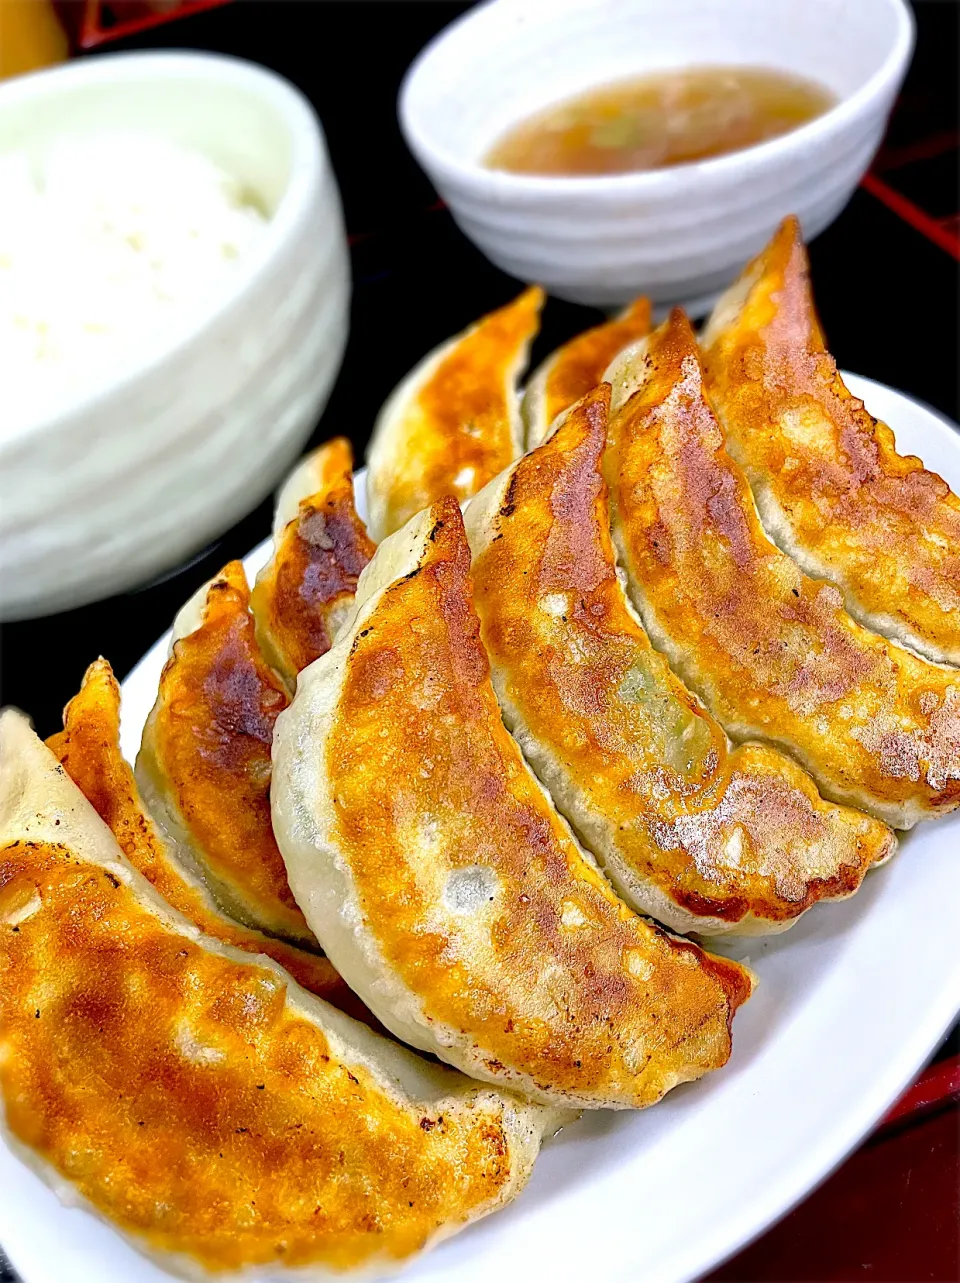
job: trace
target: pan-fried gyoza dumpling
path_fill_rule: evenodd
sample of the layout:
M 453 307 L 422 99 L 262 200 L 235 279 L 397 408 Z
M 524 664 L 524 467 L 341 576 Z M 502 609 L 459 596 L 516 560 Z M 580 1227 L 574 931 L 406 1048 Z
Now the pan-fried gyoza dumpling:
M 354 505 L 351 444 L 344 438 L 335 438 L 308 455 L 291 474 L 280 492 L 274 524 L 274 554 L 259 574 L 251 598 L 258 644 L 267 660 L 293 691 L 299 671 L 328 650 L 341 621 L 350 612 L 358 576 L 376 550 Z
M 8 711 L 0 717 L 0 1073 L 3 1135 L 19 1157 L 57 1191 L 107 1220 L 137 1248 L 176 1273 L 198 1278 L 249 1276 L 322 1280 L 352 1269 L 387 1268 L 511 1200 L 527 1179 L 550 1113 L 426 1063 L 301 989 L 277 964 L 207 937 L 168 905 L 127 862 L 109 830 L 19 713 Z
M 335 966 L 393 1034 L 482 1079 L 513 1087 L 536 1100 L 575 1107 L 626 1107 L 652 1104 L 673 1086 L 723 1064 L 729 1055 L 731 1017 L 751 990 L 750 973 L 636 917 L 615 895 L 556 813 L 502 723 L 471 599 L 468 547 L 458 504 L 452 497 L 437 502 L 382 545 L 359 581 L 356 616 L 329 652 L 301 674 L 294 703 L 278 720 L 274 748 L 273 821 L 297 899 Z
M 722 729 L 676 678 L 628 607 L 615 567 L 602 467 L 610 389 L 604 383 L 575 406 L 548 440 L 508 469 L 468 504 L 464 519 L 473 554 L 474 599 L 504 720 L 555 802 L 631 906 L 682 932 L 760 934 L 784 929 L 817 900 L 843 897 L 855 892 L 867 870 L 894 850 L 895 838 L 886 826 L 851 809 L 822 801 L 808 775 L 790 758 L 758 743 L 732 749 Z
M 438 498 L 452 493 L 460 502 L 467 500 L 523 451 L 523 429 L 516 384 L 537 329 L 544 296 L 540 287 L 530 287 L 505 307 L 491 313 L 427 356 L 397 387 L 380 411 L 367 457 L 367 488 L 370 534 L 378 542 Z
M 221 911 L 203 882 L 177 859 L 172 847 L 145 811 L 132 770 L 120 752 L 120 689 L 108 662 L 102 658 L 88 667 L 80 690 L 64 710 L 64 729 L 46 740 L 50 748 L 115 837 L 125 856 L 166 901 L 205 933 L 250 953 L 265 953 L 286 969 L 300 985 L 359 1019 L 373 1022 L 373 1017 L 342 980 L 328 959 L 234 922 Z
M 730 453 L 747 473 L 766 532 L 811 575 L 832 580 L 843 592 L 847 609 L 866 626 L 908 645 L 936 661 L 960 664 L 960 500 L 941 477 L 925 469 L 919 458 L 897 454 L 893 433 L 847 390 L 823 341 L 811 294 L 807 257 L 796 218 L 789 218 L 718 304 L 701 339 L 707 392 L 722 424 Z
M 665 325 L 614 364 L 614 405 L 606 461 L 615 539 L 634 599 L 651 639 L 735 739 L 758 738 L 786 748 L 809 770 L 827 796 L 854 804 L 901 829 L 927 817 L 945 813 L 960 805 L 960 672 L 930 662 L 857 624 L 844 609 L 842 595 L 833 584 L 808 577 L 765 536 L 745 476 L 725 450 L 722 430 L 704 395 L 697 345 L 686 317 L 677 310 Z
M 136 765 L 137 780 L 145 803 L 166 834 L 175 842 L 179 857 L 196 869 L 230 917 L 268 933 L 302 943 L 316 944 L 287 884 L 283 860 L 275 842 L 270 817 L 271 748 L 275 719 L 289 701 L 285 688 L 260 655 L 249 608 L 249 591 L 242 565 L 233 561 L 213 580 L 201 588 L 180 611 L 174 623 L 172 653 L 162 672 L 157 700 L 145 726 Z
M 535 372 L 526 385 L 522 403 L 527 449 L 532 449 L 544 440 L 558 416 L 567 410 L 602 381 L 605 370 L 621 351 L 650 332 L 651 304 L 647 297 L 639 297 L 614 319 L 581 333 L 552 353 Z

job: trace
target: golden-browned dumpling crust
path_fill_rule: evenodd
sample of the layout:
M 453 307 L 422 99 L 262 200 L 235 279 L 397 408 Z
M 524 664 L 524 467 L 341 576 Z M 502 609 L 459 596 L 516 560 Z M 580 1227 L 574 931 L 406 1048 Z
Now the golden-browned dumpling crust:
M 129 861 L 172 907 L 209 935 L 252 954 L 265 953 L 286 969 L 300 985 L 351 1015 L 371 1023 L 374 1019 L 324 956 L 304 950 L 235 923 L 220 911 L 205 885 L 178 861 L 170 846 L 145 811 L 132 771 L 120 751 L 120 690 L 108 662 L 101 658 L 88 667 L 80 690 L 64 710 L 64 730 L 48 738 L 47 745 L 111 831 Z
M 425 1062 L 299 988 L 280 967 L 207 937 L 170 908 L 125 860 L 112 835 L 20 715 L 10 710 L 0 718 L 0 1075 L 4 1137 L 19 1156 L 62 1195 L 82 1202 L 168 1269 L 196 1278 L 235 1276 L 256 1267 L 307 1282 L 354 1268 L 389 1267 L 509 1201 L 525 1183 L 549 1114 Z
M 606 438 L 609 385 L 603 384 L 574 408 L 544 445 L 522 458 L 469 503 L 464 518 L 474 557 L 472 575 L 482 637 L 506 724 L 556 803 L 632 907 L 682 931 L 761 933 L 787 928 L 814 902 L 855 892 L 869 866 L 891 854 L 896 841 L 888 827 L 849 808 L 822 802 L 810 778 L 791 759 L 765 746 L 750 743 L 732 751 L 722 729 L 680 683 L 628 607 L 615 568 L 601 465 Z
M 278 721 L 274 749 L 274 824 L 299 904 L 341 974 L 394 1034 L 484 1079 L 516 1087 L 535 1099 L 578 1107 L 649 1105 L 676 1084 L 724 1064 L 730 1052 L 730 1018 L 752 988 L 749 973 L 639 919 L 619 901 L 552 807 L 501 721 L 471 599 L 468 547 L 457 502 L 442 499 L 381 546 L 358 585 L 358 616 L 326 655 L 302 673 L 294 703 Z
M 791 217 L 718 304 L 702 338 L 707 392 L 723 426 L 729 451 L 745 470 L 767 533 L 811 575 L 832 580 L 843 592 L 848 610 L 866 626 L 911 646 L 935 661 L 960 664 L 960 501 L 941 477 L 926 470 L 918 457 L 898 455 L 890 427 L 874 419 L 845 386 L 825 345 L 813 304 L 807 258 L 796 219 Z
M 543 441 L 556 419 L 600 383 L 609 364 L 625 347 L 650 333 L 651 305 L 647 297 L 639 297 L 611 321 L 583 332 L 555 351 L 537 370 L 526 385 L 522 403 L 527 450 Z
M 367 487 L 370 535 L 378 542 L 438 498 L 452 494 L 461 502 L 472 496 L 522 452 L 523 432 L 516 382 L 525 363 L 530 342 L 538 330 L 544 295 L 540 287 L 530 287 L 510 304 L 488 315 L 426 357 L 392 393 L 379 415 L 367 457 Z
M 809 578 L 765 537 L 745 476 L 725 450 L 722 431 L 705 398 L 696 342 L 686 319 L 679 310 L 614 371 L 614 404 L 634 387 L 638 390 L 612 415 L 605 471 L 610 485 L 615 538 L 635 602 L 652 639 L 735 739 L 760 738 L 789 749 L 817 780 L 826 795 L 853 803 L 900 828 L 960 804 L 960 672 L 934 664 L 859 626 L 844 609 L 842 595 L 833 584 Z
M 376 549 L 354 507 L 351 446 L 345 438 L 335 438 L 304 459 L 285 484 L 278 504 L 273 556 L 258 576 L 251 598 L 258 643 L 266 659 L 293 690 L 298 672 L 327 650 L 344 615 L 350 611 L 358 577 Z
M 172 653 L 161 674 L 157 700 L 146 724 L 136 766 L 137 781 L 148 808 L 177 846 L 178 854 L 197 869 L 225 911 L 246 925 L 302 943 L 316 944 L 290 891 L 270 820 L 271 745 L 276 718 L 289 701 L 284 686 L 263 660 L 256 644 L 247 583 L 241 563 L 232 561 L 182 609 L 175 623 Z

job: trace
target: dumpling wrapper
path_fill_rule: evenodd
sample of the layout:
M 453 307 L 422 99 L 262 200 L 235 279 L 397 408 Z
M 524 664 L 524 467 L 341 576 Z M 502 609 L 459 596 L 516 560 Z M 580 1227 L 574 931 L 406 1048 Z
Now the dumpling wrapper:
M 746 478 L 725 449 L 722 430 L 704 395 L 697 345 L 686 317 L 678 309 L 652 336 L 613 363 L 614 406 L 604 469 L 610 488 L 614 538 L 634 603 L 652 640 L 735 740 L 760 739 L 786 749 L 811 773 L 825 796 L 850 803 L 901 829 L 960 805 L 960 672 L 933 664 L 857 624 L 844 609 L 841 592 L 831 583 L 810 578 L 765 536 Z
M 611 321 L 580 333 L 549 356 L 526 383 L 521 407 L 526 431 L 526 447 L 529 451 L 543 441 L 559 416 L 566 411 L 600 383 L 608 366 L 622 350 L 649 333 L 651 321 L 650 299 L 640 296 Z
M 432 1052 L 473 1076 L 519 1090 L 534 1100 L 574 1107 L 637 1107 L 652 1104 L 673 1086 L 724 1064 L 730 1053 L 730 1019 L 752 990 L 750 973 L 638 918 L 620 902 L 553 808 L 501 721 L 471 599 L 468 547 L 457 502 L 447 497 L 383 543 L 359 582 L 356 617 L 328 653 L 302 673 L 293 705 L 278 719 L 274 745 L 273 823 L 297 899 L 335 966 L 387 1028 L 410 1045 Z
M 522 452 L 524 435 L 516 383 L 526 362 L 529 346 L 539 327 L 539 314 L 545 298 L 542 289 L 531 286 L 509 304 L 489 314 L 427 356 L 394 390 L 379 414 L 367 456 L 367 488 L 370 536 L 377 542 L 404 525 L 413 516 L 444 495 L 453 495 L 462 502 L 472 496 Z
M 101 658 L 87 668 L 80 691 L 64 709 L 64 728 L 45 742 L 114 836 L 127 859 L 169 905 L 205 933 L 251 954 L 266 954 L 286 969 L 301 986 L 357 1018 L 373 1024 L 375 1020 L 322 954 L 309 952 L 236 923 L 221 911 L 203 881 L 178 860 L 172 846 L 146 812 L 132 771 L 120 750 L 120 689 L 108 662 Z
M 808 260 L 796 219 L 791 216 L 718 303 L 701 339 L 707 392 L 723 426 L 730 454 L 747 473 L 766 532 L 811 575 L 833 581 L 843 592 L 846 607 L 862 624 L 939 662 L 960 664 L 960 500 L 940 476 L 925 469 L 920 458 L 898 455 L 892 430 L 872 417 L 861 402 L 848 391 L 824 342 L 811 294 Z
M 164 1268 L 190 1278 L 272 1277 L 308 1282 L 396 1264 L 511 1200 L 524 1185 L 552 1114 L 425 1062 L 301 989 L 278 965 L 205 936 L 167 905 L 126 860 L 109 830 L 20 714 L 8 709 L 0 718 L 0 1078 L 4 1137 L 14 1152 L 65 1200 L 93 1211 Z
M 285 687 L 260 654 L 249 609 L 250 593 L 241 563 L 231 562 L 187 602 L 174 621 L 172 651 L 161 675 L 157 699 L 145 725 L 135 773 L 144 802 L 167 836 L 175 843 L 179 857 L 198 872 L 226 913 L 240 922 L 276 936 L 312 946 L 316 943 L 290 890 L 283 861 L 274 839 L 270 815 L 271 745 L 276 718 L 289 701 Z
M 295 688 L 298 672 L 328 650 L 342 621 L 350 614 L 358 576 L 376 550 L 355 507 L 350 443 L 344 438 L 337 438 L 316 449 L 297 466 L 280 491 L 274 523 L 273 555 L 258 575 L 250 600 L 256 626 L 256 639 L 266 660 L 284 679 L 291 693 Z
M 888 827 L 858 812 L 822 801 L 807 774 L 791 759 L 761 744 L 732 748 L 722 728 L 685 689 L 650 642 L 627 602 L 616 571 L 602 468 L 610 390 L 604 383 L 577 404 L 543 445 L 523 457 L 468 504 L 464 520 L 473 555 L 474 600 L 504 720 L 556 804 L 630 906 L 681 932 L 763 934 L 785 929 L 818 900 L 842 898 L 856 891 L 869 867 L 891 855 L 896 843 Z

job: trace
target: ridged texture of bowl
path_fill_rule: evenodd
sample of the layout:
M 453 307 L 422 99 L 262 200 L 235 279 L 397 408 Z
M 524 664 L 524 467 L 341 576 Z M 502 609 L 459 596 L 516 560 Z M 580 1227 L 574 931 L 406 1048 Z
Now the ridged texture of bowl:
M 542 282 L 552 293 L 575 301 L 611 307 L 644 292 L 661 305 L 682 303 L 701 313 L 789 212 L 798 213 L 809 239 L 842 210 L 877 148 L 912 49 L 913 23 L 903 0 L 687 0 L 493 0 L 452 25 L 419 55 L 401 89 L 400 116 L 406 140 L 467 236 L 498 266 L 523 280 Z M 764 66 L 800 74 L 825 84 L 841 101 L 829 112 L 796 131 L 756 147 L 694 164 L 636 174 L 582 178 L 543 178 L 491 171 L 480 160 L 503 130 L 532 112 L 591 86 L 667 68 L 706 64 Z
M 0 442 L 0 614 L 8 620 L 63 609 L 136 585 L 181 561 L 216 536 L 268 494 L 289 466 L 317 421 L 339 368 L 347 336 L 350 288 L 348 255 L 339 196 L 319 125 L 306 101 L 288 83 L 250 64 L 200 55 L 160 54 L 100 58 L 13 82 L 0 93 L 0 144 L 4 143 L 5 123 L 28 105 L 40 129 L 56 132 L 58 122 L 88 118 L 91 127 L 113 120 L 143 122 L 206 151 L 274 204 L 268 235 L 227 293 L 197 311 L 173 346 L 144 352 L 134 368 L 57 416 Z

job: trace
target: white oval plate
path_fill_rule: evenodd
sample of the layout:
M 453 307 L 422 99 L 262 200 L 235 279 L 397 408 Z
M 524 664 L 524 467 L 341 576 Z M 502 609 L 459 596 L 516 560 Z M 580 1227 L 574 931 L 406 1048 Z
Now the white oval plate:
M 696 1278 L 762 1232 L 831 1171 L 877 1121 L 917 1072 L 960 1009 L 960 959 L 954 922 L 960 895 L 960 813 L 907 835 L 895 860 L 870 875 L 859 895 L 842 904 L 816 908 L 786 935 L 729 947 L 729 953 L 749 958 L 762 983 L 735 1022 L 734 1052 L 727 1068 L 675 1090 L 656 1108 L 642 1113 L 590 1113 L 546 1147 L 527 1190 L 510 1208 L 473 1226 L 414 1265 L 404 1276 L 411 1282 L 455 1278 L 458 1283 L 530 1283 L 539 1279 L 679 1283 Z M 160 1283 L 168 1277 L 87 1214 L 61 1207 L 54 1195 L 0 1146 L 0 1242 L 27 1283 Z M 903 395 L 866 379 L 846 375 L 849 387 L 894 428 L 900 450 L 916 453 L 960 491 L 960 436 L 944 419 Z M 133 758 L 169 643 L 165 635 L 124 682 L 124 751 Z M 245 560 L 253 574 L 269 553 L 265 542 Z

